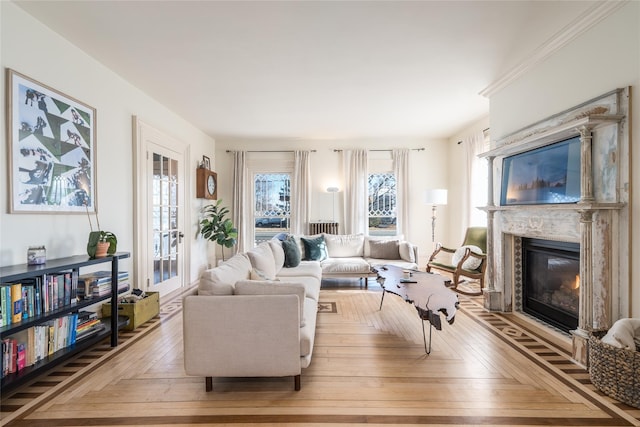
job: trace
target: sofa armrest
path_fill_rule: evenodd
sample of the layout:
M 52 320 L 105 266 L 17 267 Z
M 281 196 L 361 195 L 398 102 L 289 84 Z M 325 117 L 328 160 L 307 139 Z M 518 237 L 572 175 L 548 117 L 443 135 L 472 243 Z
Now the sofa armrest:
M 301 374 L 300 353 L 300 328 L 298 295 L 197 296 L 192 295 L 184 298 L 183 317 L 184 361 L 186 374 L 209 377 L 288 376 Z

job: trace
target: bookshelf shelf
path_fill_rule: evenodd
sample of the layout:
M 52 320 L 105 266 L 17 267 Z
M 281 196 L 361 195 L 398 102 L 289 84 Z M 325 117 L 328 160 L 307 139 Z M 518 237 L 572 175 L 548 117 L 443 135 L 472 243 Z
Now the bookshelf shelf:
M 47 274 L 69 271 L 79 272 L 80 268 L 94 265 L 111 263 L 111 294 L 79 301 L 37 316 L 30 317 L 19 322 L 9 324 L 0 328 L 0 338 L 3 339 L 26 329 L 69 314 L 76 313 L 81 309 L 100 302 L 110 300 L 112 309 L 111 316 L 108 321 L 104 321 L 105 329 L 93 335 L 78 341 L 74 344 L 59 350 L 34 364 L 2 378 L 1 387 L 3 392 L 13 389 L 32 379 L 43 372 L 71 357 L 79 352 L 88 348 L 109 336 L 112 348 L 118 345 L 118 329 L 128 323 L 117 312 L 119 260 L 129 258 L 130 254 L 126 252 L 118 252 L 107 257 L 92 259 L 85 255 L 81 255 L 48 260 L 44 265 L 29 265 L 25 264 L 0 267 L 0 284 L 16 283 L 22 280 L 29 279 Z

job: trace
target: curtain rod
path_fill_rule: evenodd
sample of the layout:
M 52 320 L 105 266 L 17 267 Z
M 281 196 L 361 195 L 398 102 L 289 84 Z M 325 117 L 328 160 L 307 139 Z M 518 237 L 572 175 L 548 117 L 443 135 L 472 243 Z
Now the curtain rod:
M 252 153 L 292 153 L 296 151 L 297 150 L 248 150 L 245 152 Z M 227 153 L 239 151 L 242 151 L 240 150 L 226 150 Z M 318 150 L 307 150 L 311 152 L 315 152 Z M 301 151 L 306 151 L 304 150 L 298 150 Z
M 374 149 L 372 150 L 368 150 L 366 151 L 379 152 L 389 152 L 393 150 L 391 149 Z M 414 151 L 423 151 L 426 149 L 424 148 L 415 148 L 410 150 Z M 335 149 L 332 151 L 337 152 L 341 152 L 344 150 L 340 149 Z
M 483 129 L 482 133 L 483 131 L 483 133 L 488 131 L 490 128 L 484 128 L 486 129 Z M 457 143 L 458 145 L 462 143 L 464 141 L 458 141 Z

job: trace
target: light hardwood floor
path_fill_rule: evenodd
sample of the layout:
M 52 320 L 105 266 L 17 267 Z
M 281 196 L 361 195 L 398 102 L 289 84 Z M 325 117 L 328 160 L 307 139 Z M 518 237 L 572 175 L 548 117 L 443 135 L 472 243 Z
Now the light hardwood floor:
M 214 392 L 205 393 L 204 379 L 184 375 L 182 354 L 182 321 L 180 301 L 163 306 L 163 315 L 129 337 L 123 336 L 124 344 L 113 350 L 108 347 L 94 350 L 88 361 L 81 357 L 57 369 L 34 385 L 13 396 L 3 396 L 3 424 L 12 426 L 145 425 L 333 425 L 467 425 L 640 426 L 640 411 L 614 401 L 594 390 L 586 370 L 570 362 L 569 340 L 552 333 L 544 333 L 533 324 L 517 316 L 485 312 L 478 300 L 460 296 L 461 307 L 452 326 L 443 321 L 442 331 L 433 331 L 433 352 L 427 356 L 424 351 L 421 325 L 414 308 L 397 297 L 388 294 L 380 311 L 380 290 L 373 287 L 369 289 L 332 287 L 321 291 L 322 310 L 318 315 L 316 342 L 311 366 L 302 372 L 302 391 L 294 392 L 291 378 L 214 379 Z

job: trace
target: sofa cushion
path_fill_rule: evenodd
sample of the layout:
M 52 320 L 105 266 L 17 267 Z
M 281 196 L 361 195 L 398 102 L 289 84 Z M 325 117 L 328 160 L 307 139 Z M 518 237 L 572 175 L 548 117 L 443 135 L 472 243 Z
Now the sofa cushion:
M 296 267 L 300 264 L 301 260 L 301 253 L 299 247 L 297 243 L 293 237 L 290 236 L 281 242 L 285 258 L 284 263 L 284 268 L 291 268 Z
M 361 274 L 366 275 L 370 273 L 370 266 L 368 262 L 361 257 L 346 257 L 344 258 L 331 258 L 324 260 L 321 264 L 323 274 Z
M 268 242 L 263 242 L 258 245 L 247 252 L 247 255 L 253 268 L 259 271 L 261 276 L 266 278 L 267 280 L 271 280 L 275 279 L 277 273 L 273 253 Z
M 318 301 L 320 292 L 320 281 L 314 277 L 306 276 L 297 276 L 293 277 L 279 277 L 279 283 L 287 283 L 291 282 L 300 284 L 304 285 L 306 297 Z
M 305 250 L 305 255 L 304 260 L 310 260 L 321 261 L 327 258 L 327 254 L 326 243 L 322 235 L 313 239 L 302 237 L 301 240 L 303 243 Z
M 364 234 L 340 235 L 335 235 L 327 234 L 324 236 L 327 247 L 328 257 L 332 258 L 353 257 L 362 257 L 364 253 Z
M 373 258 L 364 258 L 373 268 L 378 268 L 384 265 L 389 265 L 398 267 L 402 269 L 409 270 L 418 270 L 418 265 L 415 263 L 408 262 L 401 259 L 389 260 Z
M 412 262 L 412 263 L 416 262 L 415 256 L 414 247 L 411 243 L 404 241 L 403 241 L 399 243 L 399 254 L 401 259 L 408 262 Z
M 315 278 L 319 285 L 322 277 L 322 271 L 320 262 L 316 261 L 301 261 L 299 265 L 295 267 L 289 268 L 284 268 L 278 273 L 277 277 L 283 280 L 288 277 L 305 276 Z
M 300 315 L 300 327 L 304 327 L 306 323 L 305 318 L 304 306 L 305 298 L 305 287 L 302 283 L 288 282 L 260 281 L 251 280 L 241 280 L 236 283 L 235 288 L 235 295 L 284 295 L 293 294 L 298 296 Z
M 399 240 L 390 240 L 384 241 L 382 240 L 378 241 L 372 240 L 370 243 L 370 257 L 377 259 L 400 259 L 399 244 Z
M 276 274 L 284 266 L 285 256 L 281 240 L 273 239 L 268 242 L 274 259 Z
M 198 291 L 198 295 L 232 295 L 234 292 L 234 286 L 237 281 L 249 278 L 251 267 L 251 263 L 245 254 L 237 254 L 219 266 L 215 268 L 207 270 L 201 273 Z

